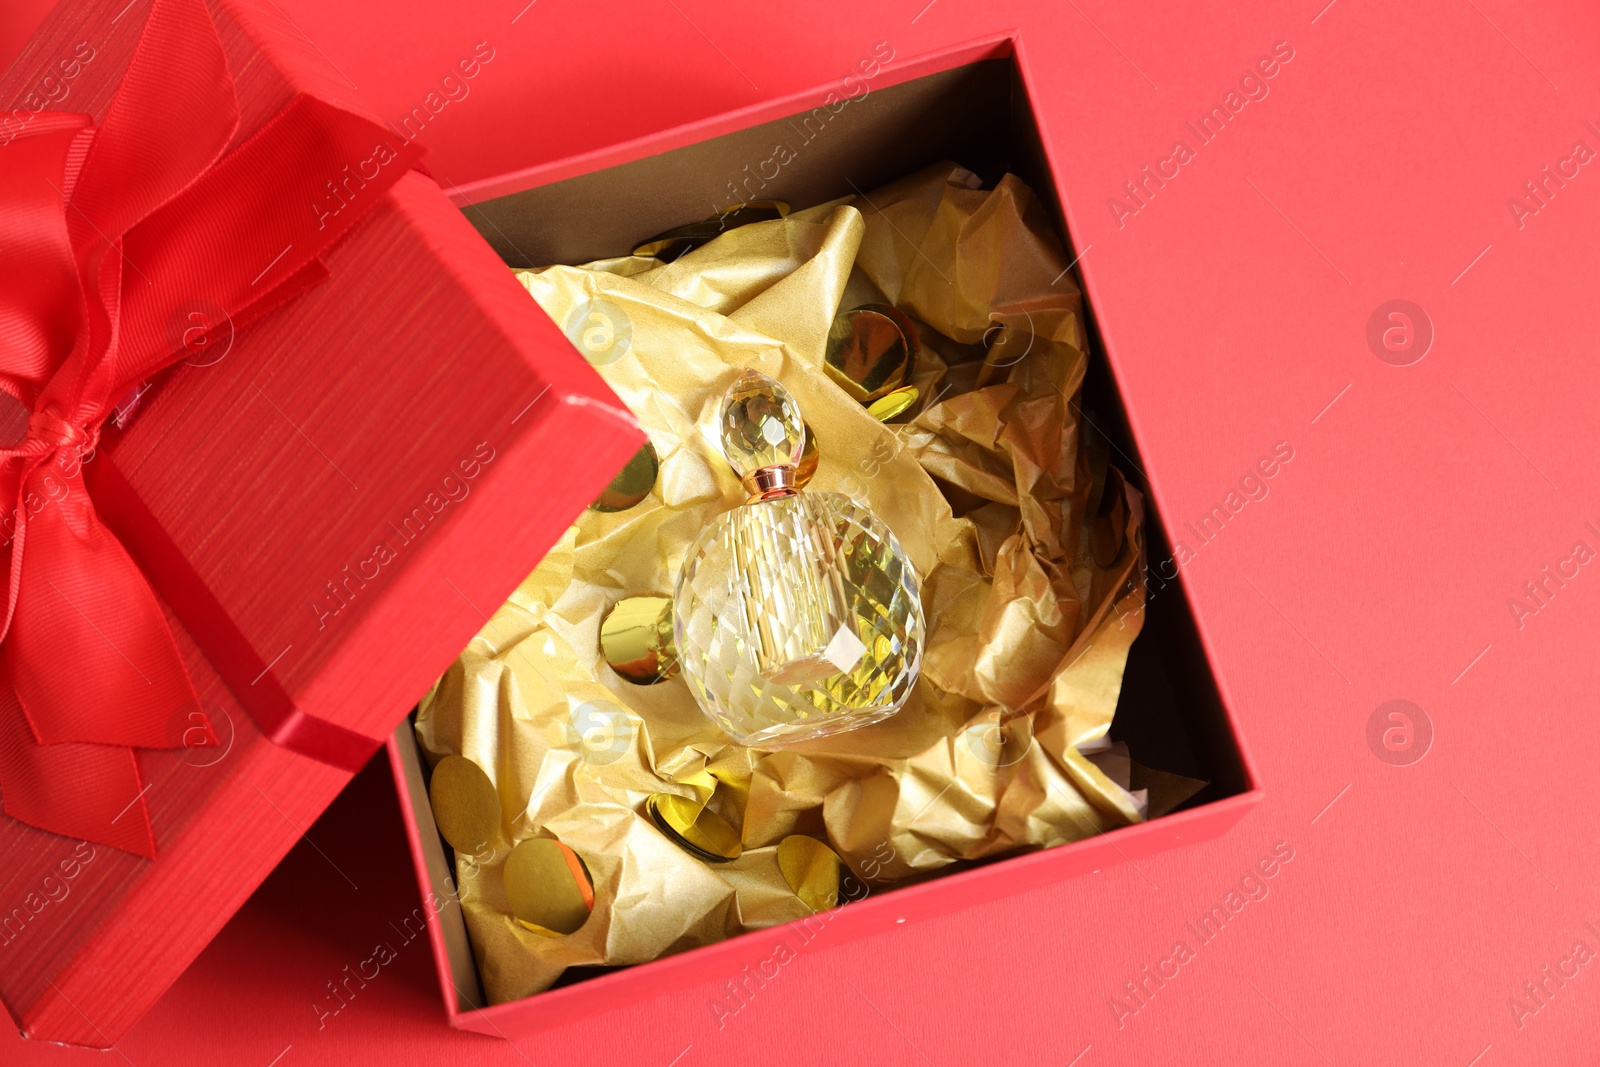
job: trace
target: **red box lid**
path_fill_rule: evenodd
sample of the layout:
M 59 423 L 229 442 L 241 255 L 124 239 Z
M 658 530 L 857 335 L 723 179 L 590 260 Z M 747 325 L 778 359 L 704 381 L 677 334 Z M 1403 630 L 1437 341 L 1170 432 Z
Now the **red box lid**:
M 168 278 L 142 279 L 128 238 L 129 281 L 163 292 L 157 312 L 180 348 L 189 322 L 207 328 L 200 354 L 157 376 L 125 430 L 108 425 L 83 475 L 96 510 L 153 584 L 218 745 L 135 750 L 141 789 L 124 813 L 148 809 L 157 858 L 61 836 L 0 816 L 0 997 L 29 1037 L 98 1046 L 114 1043 L 198 953 L 564 529 L 643 440 L 631 418 L 428 176 L 405 169 L 408 134 L 377 127 L 402 173 L 345 235 L 242 322 L 175 289 Z M 147 24 L 193 1 L 70 0 L 55 9 L 0 83 L 0 139 L 11 144 L 50 111 L 86 113 L 102 125 Z M 266 2 L 207 0 L 234 86 L 240 114 L 230 153 L 294 107 L 366 113 L 340 72 Z M 347 194 L 291 207 L 319 222 L 360 206 L 361 183 L 334 169 Z M 241 242 L 219 250 L 222 270 L 281 222 L 251 219 Z M 196 708 L 173 708 L 173 731 L 182 736 Z M 198 257 L 206 252 L 203 233 L 181 246 Z M 493 59 L 487 45 L 459 73 Z M 304 175 L 283 175 L 285 199 Z M 190 131 L 170 130 L 176 151 Z M 347 875 L 330 856 L 330 878 Z M 195 91 L 178 78 L 169 92 Z

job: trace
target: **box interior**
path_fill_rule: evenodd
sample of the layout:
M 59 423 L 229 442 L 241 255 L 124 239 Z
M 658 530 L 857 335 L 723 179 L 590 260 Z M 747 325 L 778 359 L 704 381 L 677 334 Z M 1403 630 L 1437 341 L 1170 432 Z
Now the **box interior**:
M 987 59 L 861 94 L 836 110 L 818 108 L 638 160 L 468 206 L 464 214 L 511 267 L 586 262 L 624 254 L 653 235 L 744 201 L 777 199 L 801 208 L 874 188 L 943 159 L 977 172 L 989 187 L 1009 170 L 1023 179 L 1045 205 L 1066 248 L 1073 248 L 1023 82 L 1011 57 Z M 1210 782 L 1185 808 L 1244 793 L 1252 786 L 1205 655 L 1181 577 L 1174 577 L 1169 537 L 1152 503 L 1143 465 L 1096 325 L 1094 309 L 1085 305 L 1092 356 L 1082 395 L 1084 431 L 1108 437 L 1113 465 L 1145 495 L 1148 602 L 1145 629 L 1132 646 L 1112 733 L 1142 763 Z M 423 791 L 414 788 L 411 797 L 426 849 L 440 848 L 438 870 L 450 870 Z M 409 721 L 400 729 L 400 752 L 413 787 L 425 776 Z M 793 158 L 768 180 L 758 168 L 780 142 L 793 148 Z M 453 961 L 466 959 L 466 933 L 458 915 L 445 926 Z M 455 983 L 461 1009 L 481 1006 L 475 977 Z

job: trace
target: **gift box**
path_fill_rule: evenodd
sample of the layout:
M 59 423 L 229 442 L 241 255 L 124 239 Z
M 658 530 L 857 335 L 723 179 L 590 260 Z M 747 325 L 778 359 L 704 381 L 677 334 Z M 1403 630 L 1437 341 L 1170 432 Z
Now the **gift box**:
M 1004 172 L 1019 174 L 1043 201 L 1059 234 L 1070 248 L 1071 205 L 1060 203 L 1024 68 L 1009 38 L 1000 38 L 897 64 L 887 45 L 848 80 L 602 152 L 476 183 L 457 197 L 485 238 L 511 266 L 578 263 L 624 254 L 646 238 L 741 202 L 770 199 L 809 205 L 862 193 L 938 160 L 954 159 L 992 181 Z M 1117 710 L 1117 732 L 1137 757 L 1159 765 L 1163 751 L 1188 750 L 1209 786 L 1178 812 L 1069 844 L 976 864 L 909 885 L 857 894 L 831 911 L 627 968 L 596 973 L 569 972 L 558 987 L 519 1000 L 490 1004 L 481 986 L 451 874 L 452 856 L 438 833 L 427 793 L 427 771 L 410 724 L 403 725 L 390 742 L 450 1022 L 461 1028 L 510 1037 L 699 982 L 751 981 L 825 924 L 843 940 L 1138 857 L 1224 832 L 1261 797 L 1257 780 L 1206 654 L 1204 636 L 1187 602 L 1172 544 L 1158 513 L 1146 511 L 1147 619 L 1128 659 Z M 1130 424 L 1138 409 L 1119 393 L 1090 306 L 1091 359 L 1081 401 L 1132 485 L 1151 496 Z
M 0 668 L 0 999 L 28 1037 L 106 1048 L 156 1000 L 376 749 L 536 560 L 641 442 L 635 423 L 422 169 L 413 136 L 370 117 L 341 73 L 265 0 L 72 1 L 58 5 L 0 83 L 0 339 L 0 432 L 10 597 Z M 487 42 L 461 58 L 445 86 L 467 86 L 495 56 Z M 359 876 L 330 855 L 329 878 Z

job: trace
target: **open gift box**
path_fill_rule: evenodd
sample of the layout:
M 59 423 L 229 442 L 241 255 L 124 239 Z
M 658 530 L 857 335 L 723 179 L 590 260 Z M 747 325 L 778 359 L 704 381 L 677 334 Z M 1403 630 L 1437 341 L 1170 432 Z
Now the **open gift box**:
M 940 160 L 955 160 L 991 183 L 1006 171 L 1021 176 L 1044 203 L 1060 235 L 1068 235 L 1069 205 L 1060 203 L 1025 72 L 1009 39 L 997 39 L 894 67 L 874 61 L 859 77 L 572 161 L 476 183 L 458 194 L 467 215 L 510 266 L 573 264 L 624 254 L 645 238 L 745 200 L 778 200 L 805 207 L 869 190 Z M 1187 750 L 1208 787 L 1175 813 L 1061 846 L 972 863 L 912 884 L 850 894 L 851 902 L 799 922 L 771 927 L 620 970 L 570 971 L 555 988 L 517 1000 L 488 1004 L 451 875 L 453 857 L 436 828 L 427 792 L 426 765 L 409 722 L 389 741 L 429 918 L 429 932 L 452 1025 L 489 1034 L 511 1037 L 685 986 L 734 979 L 806 941 L 819 922 L 851 938 L 995 896 L 1012 893 L 1224 832 L 1260 798 L 1257 781 L 1214 677 L 1158 512 L 1146 510 L 1147 618 L 1128 659 L 1112 734 L 1129 745 L 1135 759 L 1159 767 L 1173 751 Z M 1095 333 L 1090 312 L 1091 358 L 1080 405 L 1105 437 L 1122 472 L 1148 499 L 1151 494 L 1112 371 L 1116 361 Z

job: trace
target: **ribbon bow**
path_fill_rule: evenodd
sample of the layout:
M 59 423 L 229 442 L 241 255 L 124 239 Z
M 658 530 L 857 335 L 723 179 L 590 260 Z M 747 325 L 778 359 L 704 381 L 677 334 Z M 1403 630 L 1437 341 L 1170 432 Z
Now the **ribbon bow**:
M 35 826 L 153 857 L 156 847 L 133 748 L 174 748 L 195 741 L 200 704 L 162 604 L 128 551 L 102 522 L 84 485 L 82 465 L 94 452 L 102 424 L 122 398 L 187 353 L 180 342 L 194 307 L 239 327 L 327 275 L 318 258 L 411 167 L 420 152 L 374 121 L 309 95 L 296 95 L 256 133 L 234 145 L 241 115 L 221 41 L 202 0 L 156 0 L 114 97 L 98 127 L 85 115 L 40 112 L 0 148 L 0 388 L 29 413 L 25 437 L 0 451 L 0 567 L 9 577 L 0 626 L 0 791 L 7 814 Z

